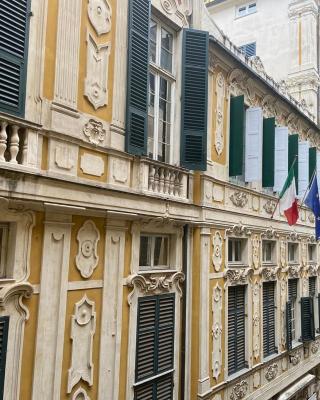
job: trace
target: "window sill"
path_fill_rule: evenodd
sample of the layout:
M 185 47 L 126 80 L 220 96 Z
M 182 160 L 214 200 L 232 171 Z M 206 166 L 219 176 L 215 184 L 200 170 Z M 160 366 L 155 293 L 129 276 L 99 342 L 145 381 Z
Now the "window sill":
M 247 264 L 242 263 L 244 262 L 228 262 L 227 267 L 232 268 L 242 268 L 244 269 L 249 267 L 249 265 Z
M 264 358 L 263 359 L 263 363 L 267 363 L 278 357 L 279 355 L 278 351 Z
M 227 383 L 236 379 L 237 378 L 250 371 L 250 368 L 245 368 L 241 369 L 241 370 L 234 373 L 228 376 L 227 380 L 226 381 Z
M 142 275 L 147 274 L 167 273 L 174 273 L 178 272 L 178 269 L 176 268 L 168 268 L 158 269 L 151 267 L 148 269 L 139 269 L 139 273 Z
M 237 15 L 235 16 L 235 20 L 241 19 L 247 17 L 251 15 L 253 15 L 257 13 L 257 11 L 253 11 L 255 12 L 246 13 L 245 15 Z
M 266 261 L 262 262 L 262 267 L 268 267 L 268 268 L 272 267 L 276 268 L 277 266 L 277 264 L 273 261 Z
M 0 287 L 5 284 L 15 283 L 13 282 L 15 282 L 15 279 L 11 278 L 0 278 Z

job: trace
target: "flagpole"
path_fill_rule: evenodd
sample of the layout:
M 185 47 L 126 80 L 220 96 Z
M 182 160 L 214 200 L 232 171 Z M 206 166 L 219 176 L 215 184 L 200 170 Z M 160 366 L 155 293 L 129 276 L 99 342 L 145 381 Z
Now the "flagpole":
M 298 212 L 300 211 L 306 197 L 307 193 L 310 188 L 311 183 L 312 183 L 316 173 L 316 168 L 315 168 L 312 176 L 310 180 L 306 190 L 305 191 L 304 196 L 298 208 Z
M 271 216 L 271 219 L 273 219 L 275 212 L 278 206 L 280 201 L 280 196 L 277 201 L 276 205 Z M 290 171 L 293 167 L 298 157 L 298 155 L 295 155 L 294 159 L 289 170 L 289 173 Z

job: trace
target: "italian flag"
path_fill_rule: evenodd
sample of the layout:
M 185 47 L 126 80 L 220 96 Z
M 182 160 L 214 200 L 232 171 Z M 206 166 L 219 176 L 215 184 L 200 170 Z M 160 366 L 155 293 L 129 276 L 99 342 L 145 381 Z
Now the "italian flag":
M 296 187 L 295 183 L 294 170 L 292 166 L 291 168 L 283 188 L 280 194 L 280 198 L 279 203 L 280 212 L 284 213 L 287 219 L 289 225 L 293 225 L 297 222 L 299 214 L 298 213 L 298 208 L 296 194 Z

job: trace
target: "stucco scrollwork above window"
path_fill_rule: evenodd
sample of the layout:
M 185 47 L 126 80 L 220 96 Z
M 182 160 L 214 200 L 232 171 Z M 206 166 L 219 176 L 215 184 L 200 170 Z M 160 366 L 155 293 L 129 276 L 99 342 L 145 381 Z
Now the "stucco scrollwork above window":
M 245 226 L 240 223 L 240 224 L 235 225 L 232 227 L 227 229 L 226 231 L 226 235 L 233 236 L 240 236 L 238 237 L 245 236 L 251 236 L 251 232 L 248 227 Z
M 272 363 L 267 369 L 265 374 L 265 378 L 269 381 L 274 380 L 278 373 L 278 365 L 276 363 Z
M 249 282 L 254 274 L 254 270 L 251 268 L 243 268 L 235 269 L 231 268 L 233 269 L 227 269 L 224 275 L 227 280 L 227 282 L 231 285 L 245 284 Z
M 280 268 L 278 267 L 272 268 L 274 267 L 271 267 L 267 268 L 263 268 L 262 271 L 262 275 L 265 281 L 274 281 L 278 279 L 279 277 Z
M 191 0 L 157 0 L 160 1 L 161 7 L 165 12 L 166 14 L 170 16 L 174 16 L 180 23 L 179 25 L 184 27 L 188 26 L 188 18 L 192 13 L 192 4 Z
M 108 0 L 89 0 L 88 7 L 88 13 L 89 19 L 97 34 L 100 35 L 110 32 L 111 28 L 111 20 L 112 12 L 111 7 Z
M 262 233 L 261 237 L 263 238 L 261 239 L 274 239 L 279 238 L 279 236 L 278 232 L 276 232 L 272 227 L 267 229 L 266 230 L 266 231 Z
M 173 273 L 164 273 L 137 274 L 130 275 L 127 279 L 127 286 L 134 288 L 133 292 L 129 296 L 128 300 L 130 305 L 131 298 L 135 290 L 141 291 L 140 292 L 145 295 L 148 294 L 158 294 L 171 291 L 175 288 L 178 292 L 181 297 L 182 295 L 182 288 L 181 286 L 185 279 L 184 273 L 180 272 Z
M 79 230 L 77 235 L 78 247 L 78 253 L 76 257 L 76 265 L 81 274 L 81 276 L 85 278 L 89 278 L 92 274 L 94 270 L 97 266 L 99 259 L 97 251 L 97 246 L 100 239 L 100 234 L 93 221 L 89 221 L 91 220 L 85 222 Z

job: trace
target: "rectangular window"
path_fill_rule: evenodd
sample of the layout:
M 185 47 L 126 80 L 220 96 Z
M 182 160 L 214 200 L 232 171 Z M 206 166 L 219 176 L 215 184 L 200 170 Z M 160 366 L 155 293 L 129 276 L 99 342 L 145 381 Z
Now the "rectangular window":
M 296 308 L 298 292 L 298 279 L 289 279 L 288 282 L 288 299 L 291 304 L 291 324 L 292 340 L 296 340 L 297 339 L 296 334 Z
M 169 268 L 169 236 L 151 235 L 141 235 L 140 240 L 140 248 L 139 265 L 142 269 L 144 268 L 148 269 L 152 268 L 159 269 L 165 269 Z
M 263 284 L 263 347 L 264 357 L 269 356 L 277 352 L 275 340 L 275 310 L 276 306 L 275 297 L 275 282 L 267 282 Z
M 272 241 L 263 241 L 262 244 L 262 261 L 265 263 L 272 263 L 274 260 L 274 255 L 275 243 Z
M 247 367 L 245 352 L 246 343 L 245 326 L 245 286 L 241 285 L 241 286 L 228 287 L 228 373 L 230 375 L 242 369 Z
M 316 260 L 316 245 L 308 245 L 308 258 L 309 262 L 315 262 Z
M 138 303 L 137 330 L 136 365 L 135 374 L 135 400 L 141 400 L 148 399 L 153 400 L 162 399 L 171 400 L 173 396 L 174 349 L 174 332 L 175 310 L 175 294 L 165 294 L 167 295 L 150 296 L 139 298 Z
M 243 262 L 243 254 L 244 244 L 243 240 L 239 239 L 234 239 L 230 238 L 229 240 L 228 238 L 228 261 L 231 262 Z
M 173 42 L 174 36 L 170 31 L 155 20 L 150 20 L 150 45 L 149 68 L 149 96 L 148 119 L 148 156 L 159 161 L 166 162 L 170 162 L 171 129 L 172 125 L 172 94 L 174 81 L 173 70 Z
M 248 57 L 251 57 L 256 56 L 256 42 L 251 42 L 253 43 L 250 43 L 243 45 L 239 47 L 239 50 L 243 53 Z
M 256 2 L 253 2 L 248 4 L 239 6 L 236 9 L 236 17 L 241 17 L 257 12 L 257 6 Z
M 296 243 L 288 243 L 288 259 L 289 263 L 297 263 L 298 261 L 298 244 Z

